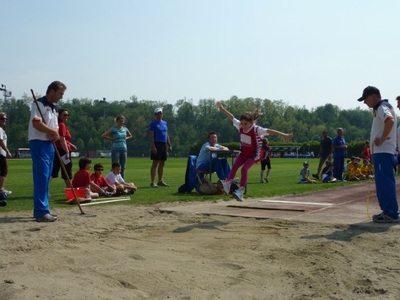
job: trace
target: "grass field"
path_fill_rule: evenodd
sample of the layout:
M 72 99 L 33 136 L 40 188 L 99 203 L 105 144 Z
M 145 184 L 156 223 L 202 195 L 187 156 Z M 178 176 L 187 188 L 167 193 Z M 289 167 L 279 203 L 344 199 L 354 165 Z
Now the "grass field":
M 218 195 L 206 196 L 200 195 L 193 191 L 189 194 L 178 194 L 178 187 L 184 183 L 184 180 L 187 158 L 172 158 L 167 161 L 164 170 L 164 179 L 171 187 L 149 188 L 150 180 L 149 170 L 151 162 L 148 158 L 129 158 L 127 164 L 126 181 L 133 181 L 138 187 L 138 191 L 130 198 L 134 201 L 120 202 L 113 204 L 152 204 L 161 202 L 214 200 L 221 199 L 228 199 L 232 197 L 225 195 Z M 259 183 L 260 169 L 260 164 L 256 164 L 250 169 L 246 198 L 271 197 L 280 195 L 297 194 L 342 186 L 355 183 L 345 182 L 330 184 L 323 184 L 319 182 L 315 184 L 297 184 L 303 160 L 299 159 L 277 159 L 272 159 L 272 167 L 269 183 Z M 25 159 L 8 159 L 9 171 L 6 181 L 5 188 L 14 192 L 7 199 L 7 207 L 0 207 L 0 213 L 10 211 L 29 210 L 33 209 L 33 187 L 31 167 L 31 160 Z M 50 201 L 51 208 L 62 207 L 74 207 L 65 203 L 66 199 L 64 191 L 65 186 L 61 176 L 52 180 L 50 191 L 51 196 Z M 92 164 L 101 163 L 105 166 L 104 175 L 109 171 L 111 163 L 109 158 L 92 159 Z M 317 170 L 318 159 L 309 160 L 311 174 Z M 78 159 L 73 159 L 73 173 L 78 170 Z M 217 176 L 213 175 L 213 182 L 217 181 Z M 237 177 L 241 176 L 239 171 Z

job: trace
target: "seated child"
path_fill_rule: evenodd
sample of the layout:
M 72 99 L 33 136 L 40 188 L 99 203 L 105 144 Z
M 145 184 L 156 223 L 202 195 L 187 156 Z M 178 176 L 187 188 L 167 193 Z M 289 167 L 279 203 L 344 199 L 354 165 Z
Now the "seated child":
M 116 192 L 118 194 L 133 194 L 137 189 L 137 188 L 134 183 L 126 183 L 120 174 L 121 169 L 121 165 L 119 163 L 115 162 L 112 165 L 112 170 L 107 174 L 105 178 L 108 184 L 115 186 Z
M 99 193 L 91 192 L 91 185 L 90 174 L 89 170 L 91 166 L 91 160 L 87 158 L 81 158 L 79 161 L 79 168 L 80 170 L 75 173 L 72 182 L 73 187 L 76 188 L 86 188 L 87 190 L 87 194 L 86 198 L 88 199 L 95 198 L 99 197 Z
M 106 196 L 111 196 L 115 194 L 116 190 L 115 186 L 108 184 L 108 183 L 102 174 L 102 172 L 104 169 L 102 164 L 99 163 L 94 165 L 94 170 L 95 172 L 90 175 L 91 185 L 91 190 L 98 193 L 99 195 Z
M 349 180 L 354 181 L 358 180 L 362 180 L 366 179 L 366 176 L 362 174 L 361 170 L 359 166 L 359 159 L 355 159 L 353 162 L 353 167 L 350 171 Z
M 347 165 L 345 169 L 346 169 L 344 178 L 348 180 L 350 179 L 350 174 L 352 167 L 353 169 L 353 165 L 354 161 L 358 158 L 354 156 L 353 157 L 352 155 L 351 160 L 347 160 Z
M 361 169 L 362 174 L 368 179 L 370 179 L 374 178 L 373 165 L 369 163 L 369 160 L 367 159 L 363 159 L 363 164 L 360 169 Z
M 298 183 L 316 183 L 316 181 L 309 178 L 310 176 L 310 170 L 308 168 L 309 166 L 308 162 L 304 162 L 303 165 L 303 169 L 301 169 L 300 174 L 300 179 Z
M 327 171 L 331 165 L 333 166 L 332 162 L 328 160 L 326 160 L 325 163 L 325 165 L 323 169 L 322 170 L 321 174 L 325 173 Z
M 333 171 L 334 165 L 327 161 L 327 167 L 326 171 L 322 173 L 322 182 L 325 183 L 332 183 L 337 182 L 337 180 L 333 175 Z

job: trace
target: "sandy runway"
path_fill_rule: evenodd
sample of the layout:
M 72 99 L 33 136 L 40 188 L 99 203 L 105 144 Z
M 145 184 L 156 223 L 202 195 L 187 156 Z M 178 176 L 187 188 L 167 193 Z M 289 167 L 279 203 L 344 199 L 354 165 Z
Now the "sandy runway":
M 0 299 L 358 299 L 400 299 L 400 289 L 400 233 L 398 225 L 394 226 L 368 223 L 350 225 L 312 223 L 292 221 L 200 215 L 188 213 L 162 213 L 158 211 L 159 206 L 93 206 L 85 208 L 85 212 L 97 214 L 96 218 L 79 216 L 77 208 L 56 210 L 60 219 L 54 223 L 35 223 L 28 212 L 15 212 L 0 215 Z M 173 205 L 191 205 L 187 203 L 177 203 Z

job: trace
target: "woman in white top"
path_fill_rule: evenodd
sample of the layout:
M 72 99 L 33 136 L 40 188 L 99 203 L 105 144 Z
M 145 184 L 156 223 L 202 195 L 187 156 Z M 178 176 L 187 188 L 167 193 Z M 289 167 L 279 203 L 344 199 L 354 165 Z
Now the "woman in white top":
M 7 190 L 4 189 L 4 185 L 5 181 L 8 171 L 8 167 L 7 163 L 6 158 L 10 158 L 13 156 L 10 152 L 7 147 L 7 137 L 6 133 L 4 129 L 6 124 L 7 118 L 7 116 L 5 112 L 0 112 L 0 192 L 2 192 L 8 194 L 8 195 L 12 193 L 11 191 Z

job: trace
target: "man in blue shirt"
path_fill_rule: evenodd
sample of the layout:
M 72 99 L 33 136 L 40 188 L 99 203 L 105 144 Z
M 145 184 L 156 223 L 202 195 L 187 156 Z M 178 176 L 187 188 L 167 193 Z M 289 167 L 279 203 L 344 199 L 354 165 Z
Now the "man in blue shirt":
M 154 188 L 158 188 L 158 186 L 170 186 L 163 181 L 163 171 L 165 163 L 167 159 L 168 154 L 167 150 L 171 151 L 172 147 L 168 133 L 168 125 L 166 121 L 162 120 L 163 116 L 163 112 L 162 108 L 156 108 L 154 112 L 155 118 L 150 124 L 149 128 L 149 132 L 151 148 L 151 156 L 152 164 L 150 172 L 151 174 L 151 182 L 150 187 Z M 158 182 L 156 185 L 155 181 L 156 169 L 158 172 Z
M 338 127 L 337 132 L 337 136 L 333 139 L 332 144 L 333 151 L 334 167 L 334 177 L 339 181 L 343 181 L 343 173 L 344 163 L 347 151 L 347 147 L 345 139 L 343 136 L 343 129 Z
M 212 172 L 216 172 L 220 180 L 225 180 L 228 176 L 230 171 L 230 167 L 228 162 L 226 158 L 219 159 L 215 153 L 212 154 L 210 159 L 210 155 L 209 151 L 216 150 L 229 150 L 229 148 L 223 146 L 218 144 L 217 141 L 218 139 L 216 131 L 211 131 L 208 135 L 208 142 L 203 144 L 198 156 L 196 164 L 196 170 L 200 170 L 209 172 L 210 168 L 210 162 L 212 165 Z

